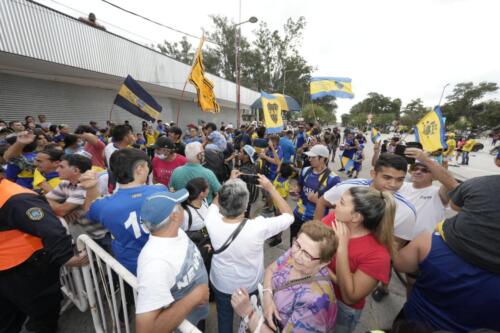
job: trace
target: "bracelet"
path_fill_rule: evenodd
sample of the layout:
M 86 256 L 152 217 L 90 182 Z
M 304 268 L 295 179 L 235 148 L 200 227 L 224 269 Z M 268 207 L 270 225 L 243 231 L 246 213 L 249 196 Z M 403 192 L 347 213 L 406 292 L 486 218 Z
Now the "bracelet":
M 270 288 L 266 288 L 262 289 L 262 292 L 266 292 L 266 291 L 270 293 L 272 296 L 273 294 L 273 290 Z

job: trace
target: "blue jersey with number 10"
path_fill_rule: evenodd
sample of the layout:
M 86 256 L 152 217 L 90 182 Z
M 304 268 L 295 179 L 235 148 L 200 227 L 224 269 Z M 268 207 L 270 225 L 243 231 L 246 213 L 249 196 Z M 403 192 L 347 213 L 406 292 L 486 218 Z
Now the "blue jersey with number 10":
M 133 274 L 136 275 L 137 267 L 137 262 L 139 254 L 149 237 L 149 232 L 142 223 L 140 217 L 140 213 L 141 207 L 145 199 L 152 194 L 162 191 L 169 190 L 163 185 L 145 185 L 127 189 L 118 189 L 113 195 L 104 197 L 97 200 L 92 204 L 88 213 L 88 217 L 90 221 L 100 223 L 112 233 L 112 249 L 114 257 Z

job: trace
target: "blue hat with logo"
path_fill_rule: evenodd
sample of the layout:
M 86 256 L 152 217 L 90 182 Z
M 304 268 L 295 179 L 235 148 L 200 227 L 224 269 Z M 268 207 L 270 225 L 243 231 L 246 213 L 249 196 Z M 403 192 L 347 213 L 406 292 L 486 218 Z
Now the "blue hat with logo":
M 185 188 L 176 192 L 172 192 L 164 191 L 155 193 L 146 198 L 142 205 L 141 210 L 140 216 L 142 221 L 147 223 L 156 225 L 162 223 L 170 216 L 176 205 L 182 202 L 188 198 L 189 194 Z

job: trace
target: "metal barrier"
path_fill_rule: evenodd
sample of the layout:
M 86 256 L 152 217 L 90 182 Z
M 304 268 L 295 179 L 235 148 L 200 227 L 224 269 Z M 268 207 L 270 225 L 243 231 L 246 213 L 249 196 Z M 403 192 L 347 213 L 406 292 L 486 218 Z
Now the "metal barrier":
M 64 312 L 72 303 L 82 312 L 87 311 L 88 307 L 87 297 L 83 284 L 81 269 L 77 268 L 69 268 L 65 266 L 62 266 L 60 274 L 61 287 L 62 293 L 69 299 L 62 307 L 61 312 Z
M 77 242 L 77 247 L 79 251 L 85 250 L 89 259 L 89 265 L 82 267 L 83 278 L 89 305 L 95 330 L 98 333 L 116 332 L 120 333 L 123 331 L 127 333 L 131 332 L 132 322 L 130 316 L 135 317 L 132 309 L 136 299 L 138 282 L 136 277 L 96 243 L 87 235 L 83 234 L 78 237 Z M 184 333 L 199 333 L 200 331 L 192 324 L 185 319 L 177 329 Z

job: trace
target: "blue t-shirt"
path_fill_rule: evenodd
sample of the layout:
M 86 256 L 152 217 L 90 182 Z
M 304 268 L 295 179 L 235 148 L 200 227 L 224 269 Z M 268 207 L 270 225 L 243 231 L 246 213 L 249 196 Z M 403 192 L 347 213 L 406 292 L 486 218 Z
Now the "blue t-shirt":
M 54 135 L 53 142 L 58 143 L 64 141 L 65 137 L 65 135 L 63 134 L 59 134 L 55 136 Z
M 322 196 L 325 192 L 337 184 L 341 182 L 341 178 L 334 173 L 332 171 L 320 186 L 319 180 L 324 178 L 323 173 L 317 174 L 312 170 L 308 172 L 311 167 L 305 167 L 300 174 L 298 183 L 301 187 L 300 197 L 295 208 L 294 214 L 304 222 L 312 219 L 314 216 L 316 204 L 309 201 L 307 197 L 308 193 L 318 192 L 318 198 Z
M 295 141 L 295 145 L 297 149 L 301 147 L 305 143 L 306 139 L 306 133 L 304 132 L 298 132 Z
M 276 178 L 278 171 L 278 165 L 271 163 L 266 161 L 267 165 L 268 165 L 266 174 L 267 178 L 272 181 Z M 282 161 L 283 157 L 283 153 L 280 146 L 276 147 L 276 152 L 280 161 Z M 270 157 L 270 158 L 274 159 L 274 155 L 271 149 L 266 150 L 266 156 Z
M 140 212 L 142 204 L 147 197 L 155 193 L 168 190 L 165 186 L 161 185 L 144 185 L 137 187 L 126 189 L 118 189 L 113 195 L 103 197 L 95 201 L 91 206 L 87 216 L 90 221 L 102 224 L 112 235 L 112 249 L 114 257 L 133 274 L 136 275 L 137 267 L 137 262 L 139 254 L 149 237 L 149 232 L 142 223 L 140 217 Z
M 404 307 L 405 318 L 425 323 L 435 330 L 440 330 L 454 332 L 467 332 L 481 328 L 487 328 L 500 331 L 500 321 L 498 317 L 500 305 L 500 275 L 482 269 L 469 263 L 456 254 L 438 234 L 433 234 L 432 239 L 431 250 L 427 256 L 419 265 L 419 275 L 410 295 Z
M 356 151 L 354 140 L 346 140 L 345 145 L 345 146 L 342 157 L 348 157 L 346 158 L 352 159 L 354 154 Z
M 291 140 L 286 137 L 281 137 L 280 140 L 280 146 L 283 153 L 283 160 L 281 160 L 285 163 L 289 163 L 291 162 L 291 158 L 295 155 L 295 148 Z

